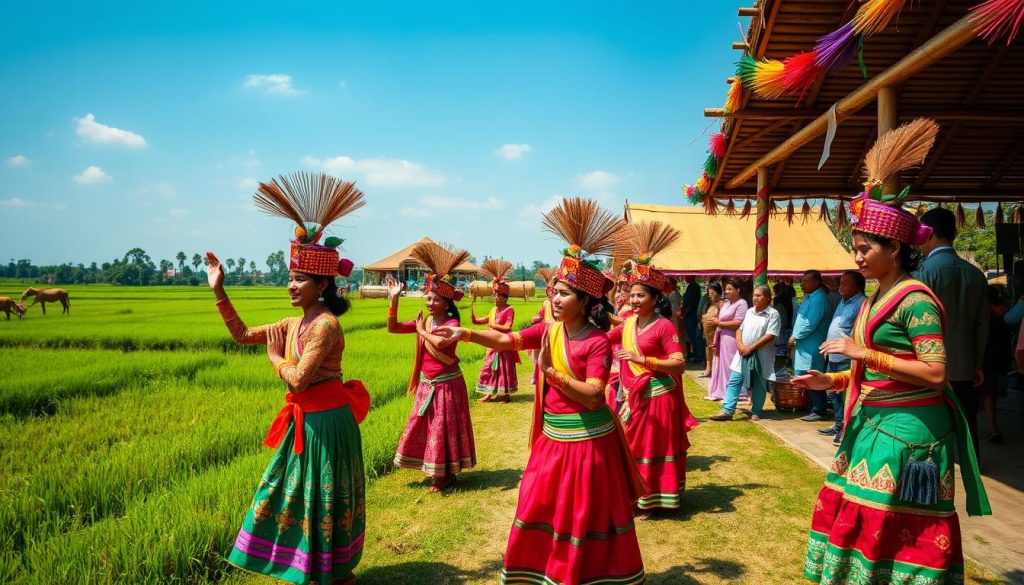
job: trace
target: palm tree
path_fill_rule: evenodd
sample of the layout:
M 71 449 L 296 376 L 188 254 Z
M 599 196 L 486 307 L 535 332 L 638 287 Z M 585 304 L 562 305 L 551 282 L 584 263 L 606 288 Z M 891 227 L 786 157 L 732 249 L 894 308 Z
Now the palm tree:
M 235 264 L 235 260 L 231 258 L 227 258 L 226 263 L 229 272 L 232 272 L 236 263 Z
M 194 267 L 195 271 L 198 271 L 200 266 L 203 262 L 203 257 L 199 253 L 195 253 L 192 257 L 191 263 Z
M 185 262 L 187 257 L 183 251 L 179 251 L 176 255 L 176 259 L 178 260 L 179 271 L 184 273 L 185 269 Z
M 237 261 L 237 263 L 238 269 L 240 274 L 243 273 L 246 265 L 246 259 L 243 257 L 239 257 Z

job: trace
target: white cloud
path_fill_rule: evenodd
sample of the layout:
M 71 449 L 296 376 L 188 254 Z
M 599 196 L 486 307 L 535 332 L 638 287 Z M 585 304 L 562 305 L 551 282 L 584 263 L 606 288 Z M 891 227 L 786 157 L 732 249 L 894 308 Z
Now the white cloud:
M 257 189 L 259 185 L 259 181 L 256 179 L 247 177 L 240 180 L 237 185 L 239 189 L 248 190 L 253 190 Z
M 32 161 L 24 156 L 19 154 L 19 155 L 12 156 L 6 159 L 7 164 L 12 167 L 18 167 L 22 168 L 31 166 Z
M 333 158 L 321 159 L 311 156 L 303 157 L 302 162 L 307 166 L 344 177 L 350 174 L 356 174 L 367 186 L 384 187 L 428 187 L 444 185 L 446 178 L 441 174 L 428 168 L 424 165 L 406 160 L 380 157 L 357 159 L 342 155 Z
M 521 227 L 530 228 L 539 228 L 542 215 L 555 207 L 563 198 L 561 195 L 554 195 L 538 203 L 525 205 L 521 208 L 517 217 L 515 223 Z
M 612 188 L 619 183 L 619 177 L 614 174 L 599 170 L 584 174 L 576 176 L 577 183 L 584 188 L 595 190 L 607 190 Z
M 180 208 L 171 208 L 168 212 L 170 217 L 173 219 L 182 219 L 188 215 L 188 210 Z
M 433 215 L 432 211 L 426 209 L 409 207 L 398 208 L 398 214 L 406 217 L 421 218 L 430 217 Z
M 440 196 L 427 196 L 419 198 L 423 206 L 431 209 L 446 210 L 483 210 L 487 211 L 504 209 L 506 203 L 502 200 L 494 197 L 478 200 Z
M 287 74 L 279 74 L 251 74 L 246 77 L 243 87 L 257 90 L 267 94 L 294 96 L 305 94 L 307 90 L 299 90 L 292 86 L 292 77 Z
M 4 200 L 0 200 L 0 207 L 4 207 L 21 208 L 28 207 L 32 205 L 32 203 L 17 197 L 6 199 Z
M 89 185 L 109 183 L 114 179 L 97 166 L 89 166 L 80 174 L 73 177 L 73 179 L 76 183 Z
M 73 119 L 77 123 L 76 133 L 89 142 L 100 144 L 106 144 L 136 149 L 146 147 L 146 141 L 144 137 L 138 134 L 109 126 L 96 122 L 93 113 L 88 113 L 85 117 Z
M 518 160 L 528 153 L 532 152 L 532 147 L 528 144 L 505 144 L 495 150 L 494 154 L 507 160 Z

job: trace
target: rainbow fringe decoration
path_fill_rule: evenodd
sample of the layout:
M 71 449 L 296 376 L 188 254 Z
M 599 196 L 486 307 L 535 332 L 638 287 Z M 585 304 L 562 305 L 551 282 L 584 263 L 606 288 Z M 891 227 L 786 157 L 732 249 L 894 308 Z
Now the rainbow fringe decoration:
M 818 55 L 813 51 L 796 54 L 784 60 L 783 82 L 789 92 L 799 92 L 798 104 L 802 101 L 804 94 L 822 77 L 823 69 L 817 62 Z
M 709 143 L 709 151 L 715 158 L 720 159 L 725 156 L 726 146 L 726 138 L 724 134 L 720 133 L 715 133 L 711 135 Z
M 813 52 L 816 54 L 816 64 L 829 73 L 835 73 L 845 68 L 853 61 L 858 45 L 858 37 L 852 25 L 848 23 L 835 31 L 818 39 Z
M 1024 16 L 1024 0 L 987 0 L 970 9 L 970 20 L 975 26 L 975 33 L 990 44 L 1002 37 L 1006 37 L 1009 46 L 1019 33 Z
M 741 106 L 743 85 L 738 76 L 730 86 L 726 101 L 723 109 L 726 115 L 731 114 L 739 110 Z
M 905 0 L 864 0 L 850 23 L 856 33 L 865 36 L 870 36 L 878 33 L 885 29 L 894 17 L 902 10 Z

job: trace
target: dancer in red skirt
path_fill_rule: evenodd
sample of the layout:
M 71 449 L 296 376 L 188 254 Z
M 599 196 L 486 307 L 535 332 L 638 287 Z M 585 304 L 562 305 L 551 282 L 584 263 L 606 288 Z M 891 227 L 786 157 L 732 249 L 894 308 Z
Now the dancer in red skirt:
M 439 326 L 459 326 L 459 313 L 455 304 L 464 294 L 451 285 L 449 275 L 453 269 L 468 258 L 468 252 L 450 250 L 431 242 L 416 245 L 410 254 L 430 269 L 424 288 L 429 316 L 424 320 L 421 315 L 414 321 L 398 322 L 396 314 L 402 286 L 389 276 L 387 282 L 390 304 L 388 312 L 388 331 L 392 333 L 418 333 L 415 363 L 408 391 L 416 394 L 415 402 L 398 446 L 394 462 L 397 467 L 419 469 L 434 480 L 430 489 L 436 493 L 446 488 L 462 470 L 474 467 L 477 462 L 466 386 L 453 345 L 442 346 L 442 339 L 432 332 Z
M 614 327 L 620 325 L 633 314 L 632 306 L 629 301 L 629 288 L 628 277 L 625 272 L 621 272 L 616 278 L 616 291 L 613 303 L 616 311 L 610 320 Z M 613 359 L 608 385 L 606 391 L 606 399 L 610 408 L 616 413 L 620 411 L 625 395 L 622 390 L 620 371 L 620 363 L 619 359 Z M 621 338 L 612 340 L 612 351 L 613 356 L 622 350 Z
M 630 287 L 630 302 L 635 313 L 611 331 L 609 336 L 613 343 L 622 342 L 615 356 L 620 363 L 621 382 L 625 399 L 619 412 L 625 428 L 633 458 L 650 491 L 638 500 L 638 507 L 642 510 L 679 507 L 686 480 L 687 432 L 698 424 L 685 403 L 681 377 L 686 367 L 677 331 L 670 320 L 671 310 L 666 295 L 672 286 L 667 277 L 651 265 L 651 258 L 679 239 L 678 231 L 657 221 L 630 224 L 633 258 L 624 270 Z
M 503 402 L 510 402 L 511 396 L 518 388 L 517 366 L 520 362 L 519 353 L 515 351 L 504 351 L 488 350 L 477 383 L 476 392 L 483 395 L 478 402 L 490 402 L 497 399 Z M 512 263 L 501 259 L 488 259 L 481 266 L 481 272 L 492 276 L 492 291 L 495 305 L 486 317 L 477 318 L 471 303 L 471 315 L 473 323 L 479 325 L 487 325 L 490 329 L 506 334 L 513 328 L 515 312 L 513 308 L 507 304 L 511 287 L 505 277 L 512 268 Z
M 539 349 L 544 378 L 537 388 L 530 457 L 521 485 L 518 505 L 501 572 L 501 584 L 622 585 L 644 583 L 645 574 L 633 522 L 633 506 L 646 489 L 634 466 L 619 421 L 603 400 L 611 358 L 608 336 L 610 305 L 604 295 L 614 286 L 584 255 L 610 252 L 622 223 L 593 200 L 567 199 L 543 218 L 545 228 L 562 236 L 571 244 L 558 270 L 551 303 L 556 323 L 538 323 L 513 334 L 445 327 L 437 333 L 496 349 Z

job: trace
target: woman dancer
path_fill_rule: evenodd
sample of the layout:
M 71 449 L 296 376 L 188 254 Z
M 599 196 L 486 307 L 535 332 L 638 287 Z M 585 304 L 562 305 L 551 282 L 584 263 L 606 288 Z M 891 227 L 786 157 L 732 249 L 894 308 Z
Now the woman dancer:
M 707 288 L 708 299 L 701 320 L 702 331 L 705 338 L 706 364 L 705 371 L 698 377 L 711 378 L 715 359 L 715 340 L 718 329 L 717 322 L 722 302 L 722 286 L 717 282 L 710 282 Z
M 974 449 L 961 406 L 947 384 L 944 342 L 944 311 L 931 290 L 910 276 L 921 260 L 913 246 L 927 241 L 931 230 L 898 206 L 905 194 L 882 196 L 882 184 L 908 167 L 921 165 L 939 127 L 932 120 L 920 119 L 882 135 L 866 156 L 867 181 L 864 193 L 850 204 L 855 260 L 864 277 L 878 280 L 879 289 L 871 300 L 863 304 L 854 325 L 853 336 L 828 340 L 820 347 L 824 354 L 836 353 L 853 360 L 851 371 L 826 374 L 813 370 L 793 382 L 818 390 L 846 391 L 845 434 L 815 504 L 804 572 L 811 581 L 830 584 L 891 583 L 963 584 L 963 560 L 959 524 L 954 505 L 954 453 L 956 449 L 966 492 L 966 509 L 971 516 L 992 513 L 978 471 Z
M 488 349 L 478 380 L 476 392 L 484 395 L 477 401 L 489 402 L 500 396 L 500 401 L 507 403 L 511 400 L 510 394 L 515 392 L 518 388 L 517 366 L 520 362 L 519 355 L 516 351 L 501 352 Z M 477 318 L 471 303 L 471 317 L 474 324 L 487 325 L 492 330 L 504 333 L 511 331 L 514 321 L 514 309 L 508 305 L 510 286 L 505 277 L 512 268 L 512 263 L 501 259 L 488 259 L 481 266 L 481 271 L 492 278 L 491 286 L 495 305 L 486 317 Z
M 633 259 L 626 271 L 633 314 L 612 330 L 609 336 L 612 342 L 621 342 L 621 348 L 614 355 L 620 363 L 620 376 L 625 399 L 620 412 L 633 458 L 649 491 L 636 503 L 640 510 L 679 507 L 686 477 L 687 432 L 698 424 L 687 408 L 683 394 L 681 376 L 685 369 L 685 363 L 677 331 L 671 320 L 671 308 L 666 295 L 673 287 L 668 278 L 650 263 L 654 255 L 671 245 L 680 237 L 678 231 L 659 221 L 630 224 Z
M 736 331 L 742 323 L 743 318 L 748 308 L 746 301 L 741 298 L 741 283 L 733 277 L 725 280 L 725 299 L 719 311 L 719 317 L 711 321 L 717 328 L 716 337 L 714 343 L 716 364 L 712 371 L 708 394 L 704 399 L 715 401 L 723 401 L 730 374 L 730 365 L 737 351 L 736 340 Z
M 544 228 L 563 237 L 570 244 L 559 268 L 552 303 L 556 323 L 539 323 L 512 334 L 451 328 L 443 334 L 497 349 L 540 349 L 544 376 L 537 388 L 531 454 L 522 481 L 517 509 L 501 572 L 501 584 L 625 585 L 643 583 L 645 575 L 633 523 L 633 505 L 645 488 L 636 471 L 617 420 L 603 399 L 611 355 L 607 333 L 611 308 L 605 296 L 614 284 L 589 262 L 588 254 L 609 254 L 619 233 L 621 221 L 589 199 L 566 199 L 544 217 Z
M 451 285 L 451 271 L 469 257 L 468 252 L 451 250 L 431 242 L 424 242 L 413 248 L 411 255 L 430 270 L 425 280 L 426 306 L 429 314 L 425 319 L 420 316 L 415 321 L 399 322 L 396 315 L 402 286 L 389 276 L 387 282 L 390 303 L 387 320 L 389 333 L 418 333 L 414 366 L 408 391 L 415 394 L 415 401 L 397 449 L 394 462 L 398 467 L 420 470 L 433 480 L 429 491 L 440 492 L 451 484 L 462 470 L 474 467 L 476 462 L 475 446 L 469 410 L 467 390 L 454 345 L 441 346 L 441 339 L 432 331 L 439 326 L 459 326 L 459 313 L 455 304 L 464 294 Z
M 248 329 L 235 311 L 223 287 L 224 271 L 215 254 L 207 252 L 208 281 L 217 298 L 217 306 L 235 342 L 246 344 L 266 344 L 268 356 L 276 372 L 287 385 L 286 404 L 272 424 L 263 444 L 278 448 L 259 484 L 228 559 L 232 565 L 296 584 L 354 583 L 352 572 L 362 556 L 365 521 L 365 486 L 361 438 L 358 425 L 367 414 L 371 398 L 359 380 L 342 381 L 341 358 L 346 343 L 337 318 L 350 308 L 347 300 L 338 296 L 335 275 L 349 276 L 353 263 L 338 258 L 340 239 L 332 237 L 320 242 L 327 225 L 363 205 L 362 193 L 352 184 L 324 174 L 298 173 L 260 184 L 254 200 L 263 211 L 291 219 L 298 223 L 291 245 L 288 289 L 292 306 L 302 309 L 302 316 Z

